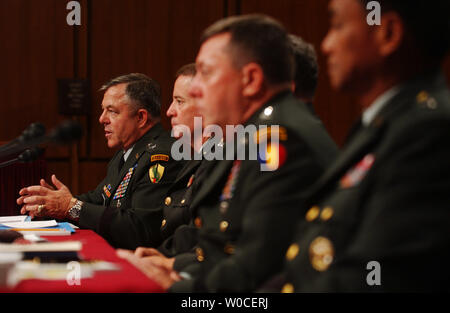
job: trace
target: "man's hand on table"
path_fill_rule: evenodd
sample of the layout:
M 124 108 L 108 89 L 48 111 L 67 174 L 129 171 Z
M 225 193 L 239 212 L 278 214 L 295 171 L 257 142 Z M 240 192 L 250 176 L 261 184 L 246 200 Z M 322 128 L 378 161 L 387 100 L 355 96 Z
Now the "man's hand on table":
M 117 254 L 119 257 L 127 260 L 141 271 L 148 277 L 159 284 L 164 290 L 168 290 L 172 285 L 174 283 L 182 279 L 177 272 L 173 270 L 174 258 L 167 258 L 155 249 L 151 248 L 138 248 L 135 252 L 128 250 L 117 249 Z

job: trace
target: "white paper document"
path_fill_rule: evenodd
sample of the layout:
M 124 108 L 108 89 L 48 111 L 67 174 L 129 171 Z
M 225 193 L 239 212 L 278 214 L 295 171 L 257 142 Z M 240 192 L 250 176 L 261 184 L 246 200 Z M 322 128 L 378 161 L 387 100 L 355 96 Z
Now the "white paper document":
M 56 221 L 54 220 L 51 220 L 47 221 L 39 221 L 19 222 L 0 222 L 3 226 L 12 227 L 10 228 L 17 229 L 34 229 L 50 227 L 56 226 L 58 225 Z
M 0 253 L 5 252 L 37 252 L 35 251 L 43 252 L 47 252 L 70 251 L 80 251 L 82 248 L 82 243 L 79 241 L 64 241 L 62 242 L 48 242 L 44 243 L 22 244 L 6 244 L 0 243 Z
M 25 221 L 28 216 L 26 215 L 20 215 L 18 216 L 0 216 L 0 224 L 7 223 L 21 222 L 25 222 Z

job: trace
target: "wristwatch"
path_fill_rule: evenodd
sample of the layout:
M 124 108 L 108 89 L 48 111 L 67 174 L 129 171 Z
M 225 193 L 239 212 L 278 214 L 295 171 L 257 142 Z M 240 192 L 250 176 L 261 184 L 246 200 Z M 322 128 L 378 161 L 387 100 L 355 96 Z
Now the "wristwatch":
M 68 214 L 70 218 L 74 220 L 78 220 L 80 216 L 80 212 L 82 208 L 83 204 L 83 202 L 77 199 L 75 202 L 75 204 L 69 209 Z

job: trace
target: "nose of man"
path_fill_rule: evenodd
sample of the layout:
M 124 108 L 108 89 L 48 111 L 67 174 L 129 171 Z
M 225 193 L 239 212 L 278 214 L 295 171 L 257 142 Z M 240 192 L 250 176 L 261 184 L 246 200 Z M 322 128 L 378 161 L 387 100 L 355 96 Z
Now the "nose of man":
M 323 40 L 321 44 L 321 50 L 324 55 L 328 56 L 328 55 L 330 51 L 330 44 L 331 38 L 330 33 L 327 33 L 327 34 Z
M 103 111 L 99 118 L 99 123 L 102 124 L 107 124 L 107 120 L 106 116 L 105 111 Z
M 176 112 L 175 107 L 174 109 L 175 105 L 175 99 L 170 105 L 166 113 L 166 117 L 167 116 L 170 118 L 175 116 Z

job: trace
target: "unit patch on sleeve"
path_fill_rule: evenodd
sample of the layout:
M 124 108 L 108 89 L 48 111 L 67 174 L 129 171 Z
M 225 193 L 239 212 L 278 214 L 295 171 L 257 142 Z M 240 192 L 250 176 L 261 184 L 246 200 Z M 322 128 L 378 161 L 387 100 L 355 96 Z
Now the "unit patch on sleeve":
M 149 177 L 151 182 L 154 183 L 159 183 L 161 180 L 163 176 L 165 168 L 161 165 L 158 163 L 149 168 Z

